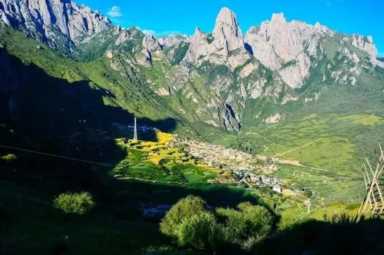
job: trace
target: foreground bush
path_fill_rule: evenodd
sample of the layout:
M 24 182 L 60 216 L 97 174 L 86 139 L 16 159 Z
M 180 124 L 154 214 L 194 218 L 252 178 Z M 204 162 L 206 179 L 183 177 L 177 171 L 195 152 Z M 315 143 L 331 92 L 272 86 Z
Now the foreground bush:
M 248 203 L 243 203 L 239 204 L 237 209 L 226 209 L 220 208 L 212 212 L 208 211 L 205 201 L 198 197 L 190 196 L 175 204 L 163 219 L 160 225 L 160 229 L 162 233 L 173 238 L 181 247 L 190 247 L 199 250 L 205 250 L 214 253 L 224 247 L 241 247 L 242 249 L 249 250 L 258 242 L 267 236 L 271 231 L 274 219 L 273 215 L 269 212 L 266 208 Z
M 12 154 L 8 154 L 6 155 L 0 156 L 0 159 L 4 161 L 9 163 L 14 161 L 18 159 L 17 158 L 16 155 Z
M 217 210 L 217 214 L 224 222 L 223 226 L 223 230 L 224 238 L 227 242 L 231 242 L 239 245 L 245 249 L 249 249 L 253 247 L 253 245 L 264 238 L 271 232 L 274 218 L 272 214 L 264 207 L 250 204 L 251 203 L 242 203 L 238 205 L 238 210 L 232 209 L 223 209 L 221 208 Z
M 95 203 L 91 194 L 86 192 L 81 192 L 83 193 L 67 193 L 61 194 L 57 197 L 54 200 L 54 207 L 62 211 L 66 214 L 84 215 L 85 214 L 89 212 L 95 205 Z
M 166 235 L 177 239 L 181 225 L 184 221 L 188 220 L 194 216 L 202 213 L 206 212 L 206 202 L 202 199 L 198 197 L 193 196 L 189 196 L 183 199 L 182 199 L 173 206 L 166 215 L 163 219 L 160 225 L 160 229 L 162 233 Z
M 198 214 L 190 218 L 183 221 L 180 227 L 178 235 L 178 241 L 179 245 L 192 247 L 196 249 L 201 250 L 215 251 L 221 243 L 221 228 L 217 223 L 214 214 L 203 212 L 205 213 Z

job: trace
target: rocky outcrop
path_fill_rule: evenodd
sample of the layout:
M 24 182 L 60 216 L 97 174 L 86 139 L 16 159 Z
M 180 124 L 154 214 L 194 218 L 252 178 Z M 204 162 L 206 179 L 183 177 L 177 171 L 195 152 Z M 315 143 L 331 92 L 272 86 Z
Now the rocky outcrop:
M 378 52 L 376 47 L 373 42 L 373 38 L 371 36 L 367 36 L 353 35 L 350 39 L 351 42 L 353 46 L 363 51 L 369 55 L 370 60 L 373 65 L 377 65 L 383 68 L 384 68 L 384 62 L 378 60 Z
M 223 109 L 222 116 L 224 128 L 227 130 L 234 131 L 239 131 L 241 127 L 240 121 L 239 121 L 237 115 L 236 117 L 236 113 L 233 108 L 230 104 L 224 104 Z
M 219 51 L 223 51 L 223 55 L 227 56 L 233 51 L 244 48 L 244 43 L 241 31 L 236 16 L 232 11 L 225 7 L 220 12 L 216 20 L 216 24 L 212 35 L 214 39 L 212 43 L 215 48 Z
M 189 47 L 188 39 L 190 39 L 186 36 L 182 35 L 171 35 L 169 36 L 160 38 L 159 41 L 169 62 L 174 65 L 178 65 L 184 58 Z
M 152 64 L 153 59 L 153 54 L 162 50 L 162 47 L 158 40 L 152 35 L 150 34 L 145 34 L 142 44 L 144 56 L 145 56 L 145 59 L 148 64 Z
M 0 19 L 6 24 L 21 30 L 45 42 L 52 47 L 59 47 L 61 43 L 68 47 L 71 45 L 76 45 L 86 38 L 111 27 L 112 25 L 110 21 L 98 13 L 93 11 L 87 7 L 77 5 L 70 0 L 30 0 L 26 1 L 10 0 L 0 0 Z
M 270 116 L 265 119 L 264 122 L 267 124 L 275 124 L 280 122 L 282 118 L 281 114 L 277 113 L 275 114 Z
M 189 49 L 186 55 L 186 62 L 191 63 L 196 65 L 200 65 L 205 62 L 208 62 L 219 65 L 228 65 L 233 70 L 237 67 L 245 63 L 250 57 L 244 46 L 243 37 L 235 14 L 227 8 L 222 8 L 216 20 L 216 24 L 213 33 L 210 35 L 205 34 L 198 28 L 196 29 L 194 34 L 190 39 L 189 43 L 190 43 Z
M 254 56 L 264 65 L 274 71 L 278 71 L 284 82 L 293 88 L 300 87 L 309 75 L 311 64 L 311 58 L 317 55 L 319 40 L 325 36 L 332 36 L 333 32 L 319 24 L 313 26 L 297 21 L 287 22 L 283 14 L 273 14 L 271 21 L 264 22 L 259 28 L 252 27 L 246 35 L 246 43 L 250 45 Z

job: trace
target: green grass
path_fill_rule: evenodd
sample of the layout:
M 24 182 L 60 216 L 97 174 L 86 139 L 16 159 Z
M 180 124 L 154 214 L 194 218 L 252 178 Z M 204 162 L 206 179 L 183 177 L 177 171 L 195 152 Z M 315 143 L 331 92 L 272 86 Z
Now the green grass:
M 117 220 L 115 216 L 105 208 L 101 206 L 91 213 L 83 217 L 66 217 L 62 215 L 54 209 L 51 202 L 53 198 L 44 194 L 39 192 L 35 192 L 31 189 L 21 188 L 11 183 L 1 182 L 2 188 L 0 192 L 0 196 L 1 200 L 0 207 L 4 207 L 10 216 L 10 231 L 7 235 L 6 243 L 17 243 L 17 247 L 13 247 L 11 251 L 16 251 L 16 254 L 22 254 L 26 252 L 31 252 L 35 254 L 50 254 L 53 247 L 60 243 L 66 243 L 70 248 L 71 254 L 104 254 L 107 249 L 110 254 L 120 254 L 124 253 L 137 254 L 141 254 L 141 250 L 146 247 L 152 245 L 160 244 L 164 242 L 164 238 L 160 235 L 157 225 L 150 222 L 134 219 L 128 220 Z M 128 211 L 126 217 L 130 217 Z
M 12 182 L 0 181 L 0 210 L 4 208 L 10 219 L 10 228 L 3 240 L 6 245 L 5 251 L 14 254 L 23 254 L 28 251 L 37 254 L 51 254 L 52 248 L 58 244 L 64 243 L 70 248 L 70 253 L 75 255 L 98 254 L 105 254 L 106 250 L 111 255 L 127 253 L 132 254 L 142 254 L 143 250 L 153 247 L 171 245 L 165 237 L 160 234 L 158 222 L 145 220 L 141 217 L 140 207 L 142 203 L 155 204 L 172 204 L 182 197 L 192 194 L 201 196 L 214 206 L 233 206 L 242 201 L 260 201 L 256 195 L 239 188 L 216 185 L 197 184 L 192 186 L 186 186 L 163 184 L 154 184 L 129 180 L 121 180 L 103 187 L 104 196 L 96 196 L 96 208 L 86 216 L 65 216 L 53 208 L 52 201 L 55 196 L 50 194 L 49 186 L 41 186 L 38 191 L 30 182 L 27 187 Z M 17 246 L 11 245 L 17 242 Z
M 245 128 L 238 136 L 226 141 L 228 145 L 237 143 L 248 144 L 256 149 L 256 153 L 280 158 L 300 161 L 303 167 L 294 167 L 280 166 L 277 174 L 284 180 L 293 185 L 313 191 L 315 200 L 328 202 L 337 201 L 360 201 L 363 190 L 363 180 L 360 169 L 365 156 L 372 158 L 378 142 L 377 133 L 384 131 L 382 117 L 374 114 L 329 114 L 317 113 L 298 118 L 287 120 L 275 125 L 262 125 L 252 128 Z
M 209 180 L 213 180 L 218 175 L 213 171 L 206 168 L 188 163 L 177 163 L 173 161 L 163 164 L 156 164 L 148 160 L 148 153 L 144 151 L 136 149 L 129 149 L 127 158 L 123 160 L 114 168 L 113 173 L 117 174 L 120 179 L 134 179 L 146 181 L 152 181 L 158 183 L 169 183 L 194 185 L 195 184 L 206 184 Z M 164 158 L 168 157 L 165 153 Z M 173 154 L 177 157 L 177 153 Z

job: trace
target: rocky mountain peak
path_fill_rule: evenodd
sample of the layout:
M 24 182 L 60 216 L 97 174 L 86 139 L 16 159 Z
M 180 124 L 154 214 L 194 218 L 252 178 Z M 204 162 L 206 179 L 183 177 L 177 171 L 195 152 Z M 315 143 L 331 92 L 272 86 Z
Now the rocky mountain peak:
M 327 29 L 319 24 L 315 27 L 302 22 L 294 21 L 287 21 L 282 13 L 273 14 L 271 20 L 263 22 L 259 28 L 251 28 L 246 35 L 245 42 L 251 46 L 254 55 L 262 64 L 270 69 L 279 73 L 285 83 L 293 88 L 300 87 L 309 75 L 311 64 L 311 56 L 316 56 L 318 49 L 318 45 L 321 38 L 327 35 Z
M 190 45 L 186 57 L 186 61 L 190 63 L 199 64 L 203 63 L 205 60 L 215 64 L 223 64 L 227 65 L 232 69 L 244 63 L 250 58 L 244 46 L 244 40 L 236 16 L 233 11 L 225 7 L 220 10 L 220 11 L 217 17 L 215 26 L 211 37 L 201 31 L 199 28 L 196 28 L 194 35 L 190 38 Z M 232 54 L 235 50 L 237 54 Z
M 152 64 L 152 58 L 154 53 L 163 49 L 160 43 L 155 37 L 154 35 L 150 34 L 145 34 L 143 38 L 142 44 L 143 50 L 146 60 L 149 64 Z
M 240 31 L 239 26 L 236 15 L 233 11 L 226 7 L 223 7 L 220 11 L 216 19 L 216 21 L 215 26 L 213 34 L 217 33 L 219 34 L 221 33 L 223 29 L 228 29 L 232 30 L 227 32 L 238 32 Z
M 47 43 L 53 47 L 58 47 L 60 43 L 67 47 L 72 44 L 76 45 L 86 38 L 112 27 L 111 22 L 105 17 L 87 7 L 81 6 L 76 4 L 70 0 L 31 0 L 27 1 L 13 0 L 0 0 L 0 19 L 8 25 L 23 31 Z
M 271 23 L 275 25 L 280 25 L 286 23 L 287 23 L 287 22 L 283 13 L 274 13 L 273 15 L 272 13 Z
M 196 27 L 193 35 L 194 38 L 205 38 L 207 37 L 205 33 L 198 27 Z
M 145 34 L 143 40 L 143 48 L 151 52 L 156 51 L 161 49 L 161 46 L 159 42 L 155 37 L 154 35 L 150 34 Z
M 220 10 L 218 15 L 216 19 L 216 25 L 222 24 L 226 24 L 231 26 L 236 25 L 237 25 L 237 21 L 236 14 L 231 10 L 227 7 L 222 7 Z
M 235 13 L 228 8 L 226 6 L 220 10 L 216 20 L 216 24 L 213 32 L 213 36 L 215 40 L 215 44 L 219 47 L 225 46 L 229 52 L 239 48 L 242 48 L 244 44 L 241 31 Z

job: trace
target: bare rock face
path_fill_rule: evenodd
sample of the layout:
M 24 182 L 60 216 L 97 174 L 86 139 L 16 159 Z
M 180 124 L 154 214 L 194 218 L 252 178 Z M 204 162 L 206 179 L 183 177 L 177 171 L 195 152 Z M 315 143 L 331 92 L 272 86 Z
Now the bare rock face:
M 221 112 L 221 116 L 220 117 L 222 118 L 223 124 L 226 130 L 237 131 L 239 131 L 241 127 L 240 122 L 238 119 L 238 116 L 237 118 L 236 113 L 230 104 L 224 104 L 222 108 L 218 110 Z
M 117 37 L 114 43 L 115 46 L 120 46 L 130 41 L 133 41 L 137 39 L 135 38 L 140 38 L 141 41 L 142 36 L 142 32 L 137 29 L 133 28 L 134 29 L 126 29 L 118 28 L 114 30 L 117 35 Z
M 250 57 L 245 48 L 242 34 L 236 16 L 232 11 L 225 7 L 221 9 L 221 10 L 216 20 L 216 24 L 213 32 L 211 36 L 204 33 L 198 28 L 196 29 L 194 34 L 190 39 L 190 46 L 186 56 L 186 60 L 187 62 L 199 65 L 206 61 L 219 65 L 221 64 L 228 65 L 233 70 L 238 66 L 244 64 Z
M 80 6 L 74 3 L 70 0 L 31 0 L 27 1 L 11 0 L 0 0 L 0 19 L 6 24 L 21 30 L 38 38 L 46 42 L 51 46 L 56 46 L 59 40 L 67 39 L 67 43 L 79 44 L 85 38 L 112 27 L 111 22 L 106 18 L 86 7 Z
M 282 118 L 281 114 L 277 113 L 275 114 L 270 116 L 263 121 L 267 124 L 275 124 L 280 122 Z
M 258 59 L 262 64 L 274 71 L 278 71 L 284 82 L 294 89 L 303 85 L 304 80 L 308 77 L 311 65 L 310 57 L 316 55 L 319 41 L 324 36 L 331 36 L 332 32 L 325 27 L 318 24 L 314 26 L 308 25 L 304 23 L 295 21 L 287 22 L 283 14 L 273 14 L 271 21 L 264 22 L 259 28 L 254 27 L 249 30 L 245 38 L 246 43 L 250 45 L 252 49 L 254 57 Z
M 367 53 L 369 57 L 372 64 L 376 66 L 376 65 L 381 67 L 384 68 L 384 62 L 379 61 L 378 58 L 378 52 L 376 47 L 373 42 L 373 38 L 370 36 L 365 36 L 355 35 L 351 37 L 350 38 L 352 45 L 361 50 Z
M 213 37 L 214 39 L 213 44 L 217 50 L 224 50 L 226 55 L 233 51 L 244 47 L 244 43 L 242 35 L 236 16 L 232 11 L 225 7 L 221 9 L 221 10 L 216 20 L 216 25 L 213 32 Z
M 143 39 L 143 48 L 150 52 L 154 52 L 162 49 L 162 47 L 159 42 L 153 35 L 149 34 L 145 34 L 144 38 Z
M 163 51 L 167 58 L 169 62 L 175 64 L 179 64 L 183 59 L 189 46 L 189 39 L 187 36 L 178 34 L 173 34 L 168 36 L 159 38 L 159 43 L 161 44 Z
M 206 57 L 210 53 L 211 49 L 210 45 L 208 41 L 208 36 L 202 32 L 199 28 L 196 28 L 194 34 L 190 39 L 189 43 L 190 43 L 189 49 L 187 53 L 186 58 L 187 62 L 194 63 L 199 63 L 200 61 L 199 59 Z
M 152 59 L 154 54 L 157 53 L 162 50 L 162 47 L 159 42 L 153 35 L 149 34 L 145 34 L 142 44 L 143 50 L 144 55 L 148 64 L 152 64 L 153 59 Z
M 159 38 L 159 42 L 164 48 L 168 48 L 175 47 L 179 45 L 188 41 L 188 37 L 183 35 L 175 34 L 168 36 Z

